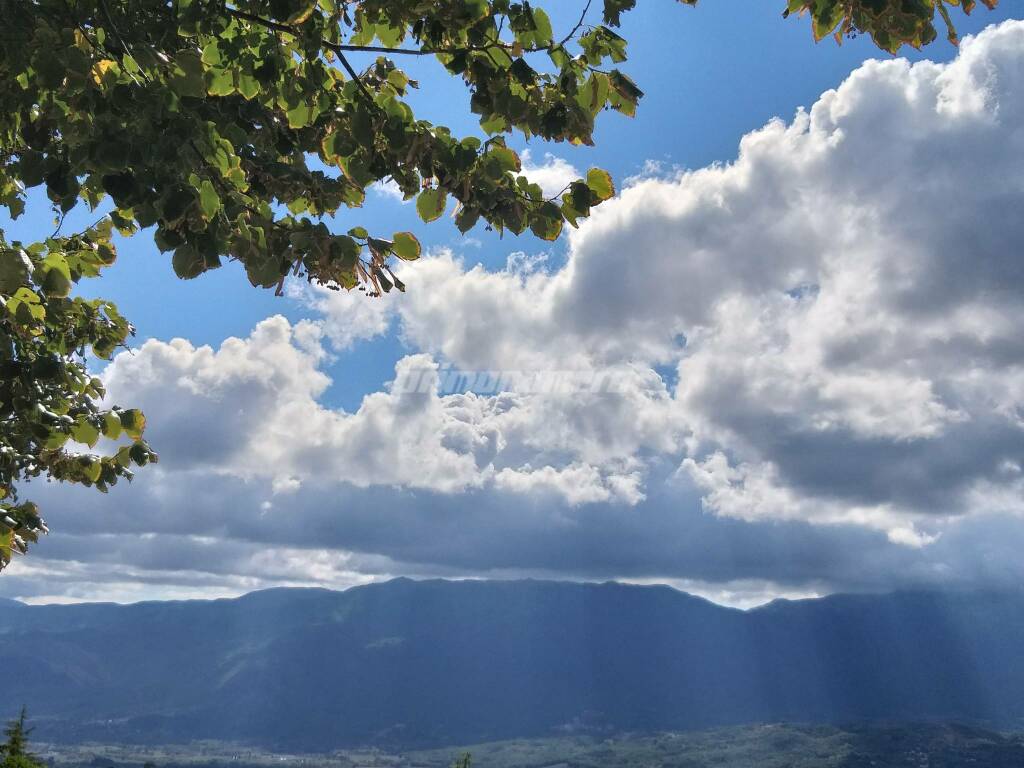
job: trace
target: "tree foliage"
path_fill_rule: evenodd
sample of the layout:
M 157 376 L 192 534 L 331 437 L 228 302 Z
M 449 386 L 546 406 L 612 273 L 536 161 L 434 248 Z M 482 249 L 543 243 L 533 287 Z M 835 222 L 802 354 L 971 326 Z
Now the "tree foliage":
M 32 729 L 26 727 L 26 711 L 23 707 L 18 718 L 10 721 L 5 729 L 6 742 L 0 744 L 0 768 L 45 768 L 45 764 L 28 751 L 28 736 Z
M 87 355 L 106 359 L 132 332 L 111 302 L 70 297 L 74 282 L 98 274 L 116 258 L 111 236 L 146 229 L 182 279 L 194 278 L 230 259 L 239 261 L 253 286 L 280 290 L 290 274 L 333 289 L 361 289 L 373 296 L 405 287 L 392 271 L 393 259 L 416 260 L 422 247 L 411 232 L 371 233 L 346 213 L 338 226 L 334 215 L 363 205 L 370 184 L 391 180 L 427 223 L 450 210 L 463 233 L 477 225 L 553 240 L 615 193 L 611 177 L 596 167 L 551 198 L 521 173 L 521 159 L 505 140 L 511 134 L 589 146 L 598 114 L 611 110 L 632 117 L 644 93 L 622 69 L 628 45 L 615 29 L 636 0 L 604 0 L 591 21 L 588 0 L 575 26 L 557 33 L 544 8 L 521 0 L 0 0 L 0 202 L 14 219 L 23 212 L 29 188 L 42 188 L 59 218 L 82 206 L 105 214 L 85 231 L 23 244 L 0 239 L 0 421 L 0 568 L 46 529 L 32 502 L 19 502 L 15 485 L 37 476 L 95 486 L 102 491 L 156 457 L 142 438 L 144 418 L 136 411 L 102 407 L 103 385 L 87 372 Z M 867 33 L 886 51 L 934 40 L 936 12 L 946 21 L 955 40 L 947 4 L 969 12 L 975 0 L 788 0 L 784 14 L 809 12 L 815 36 Z M 465 85 L 481 130 L 465 137 L 416 116 L 407 102 L 418 83 L 397 63 L 429 56 Z M 104 455 L 69 449 L 68 443 L 92 448 L 103 439 Z
M 959 40 L 949 7 L 958 7 L 966 14 L 970 14 L 978 0 L 789 0 L 784 15 L 806 12 L 810 15 L 814 37 L 817 41 L 833 33 L 838 43 L 845 36 L 854 36 L 861 33 L 870 35 L 874 43 L 883 50 L 895 54 L 904 44 L 919 48 L 933 42 L 938 34 L 935 22 L 936 12 L 941 17 L 949 41 L 956 45 Z M 988 9 L 994 9 L 999 0 L 980 0 Z
M 27 246 L 17 242 L 7 243 L 0 231 L 0 372 L 0 569 L 7 564 L 14 552 L 21 552 L 46 529 L 33 502 L 19 500 L 13 482 L 38 477 L 84 484 L 105 491 L 121 478 L 131 478 L 131 465 L 143 465 L 156 458 L 142 438 L 145 421 L 140 411 L 100 407 L 104 386 L 86 367 L 86 353 L 105 360 L 125 341 L 132 328 L 109 301 L 69 296 L 75 281 L 95 275 L 114 260 L 110 218 L 71 237 L 52 237 Z M 103 456 L 69 447 L 69 443 L 92 448 L 104 437 L 111 450 Z M 123 437 L 130 442 L 118 447 L 111 442 Z

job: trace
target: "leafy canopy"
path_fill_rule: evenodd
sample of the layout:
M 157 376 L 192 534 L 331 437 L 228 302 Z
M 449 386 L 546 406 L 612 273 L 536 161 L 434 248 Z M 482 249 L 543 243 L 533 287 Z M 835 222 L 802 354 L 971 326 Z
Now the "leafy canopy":
M 94 276 L 114 260 L 110 218 L 104 220 L 74 236 L 54 237 L 24 247 L 19 242 L 7 243 L 0 231 L 0 394 L 0 569 L 8 563 L 13 552 L 21 552 L 46 529 L 34 502 L 19 502 L 13 482 L 38 477 L 84 484 L 104 491 L 122 478 L 132 478 L 131 465 L 144 465 L 156 457 L 141 437 L 146 422 L 140 411 L 100 407 L 104 391 L 101 381 L 87 372 L 85 353 L 105 360 L 124 342 L 132 328 L 109 301 L 69 296 L 73 284 L 85 276 Z M 113 441 L 123 436 L 131 441 L 100 456 L 68 447 L 70 442 L 91 448 L 103 438 Z
M 815 40 L 834 34 L 838 43 L 845 36 L 854 36 L 861 33 L 869 34 L 879 48 L 894 54 L 905 44 L 918 48 L 933 42 L 938 34 L 934 18 L 937 11 L 943 21 L 949 41 L 956 45 L 959 40 L 954 23 L 949 12 L 949 7 L 959 7 L 968 15 L 976 6 L 978 0 L 789 0 L 784 16 L 794 13 L 810 13 Z M 996 7 L 998 0 L 980 0 L 989 10 Z
M 146 228 L 182 278 L 192 279 L 230 259 L 239 260 L 253 286 L 280 290 L 289 274 L 336 290 L 358 288 L 373 296 L 405 287 L 392 271 L 393 259 L 416 260 L 422 252 L 417 238 L 409 232 L 372 233 L 358 224 L 329 227 L 335 213 L 363 205 L 369 185 L 391 180 L 428 223 L 453 208 L 454 221 L 463 233 L 478 224 L 553 240 L 616 192 L 609 174 L 595 168 L 551 198 L 521 173 L 520 157 L 505 142 L 509 134 L 589 146 L 597 116 L 608 109 L 632 117 L 643 92 L 621 68 L 628 44 L 615 30 L 636 0 L 603 0 L 598 23 L 591 23 L 587 1 L 577 24 L 559 34 L 540 5 L 501 0 L 0 0 L 0 202 L 14 219 L 23 212 L 29 188 L 43 188 L 59 220 L 81 206 L 105 215 L 79 234 L 42 236 L 30 245 L 0 239 L 0 568 L 46 529 L 33 503 L 19 501 L 16 485 L 37 476 L 106 489 L 157 457 L 142 438 L 145 421 L 139 411 L 103 407 L 103 385 L 86 369 L 89 356 L 106 359 L 125 342 L 132 329 L 110 302 L 71 297 L 75 282 L 98 274 L 115 260 L 114 231 L 126 236 Z M 971 11 L 975 0 L 788 0 L 783 14 L 809 12 L 815 37 L 867 33 L 885 51 L 935 39 L 934 17 L 938 12 L 956 40 L 947 4 Z M 430 56 L 468 87 L 470 110 L 479 117 L 480 133 L 463 137 L 415 116 L 406 99 L 418 85 L 396 62 Z

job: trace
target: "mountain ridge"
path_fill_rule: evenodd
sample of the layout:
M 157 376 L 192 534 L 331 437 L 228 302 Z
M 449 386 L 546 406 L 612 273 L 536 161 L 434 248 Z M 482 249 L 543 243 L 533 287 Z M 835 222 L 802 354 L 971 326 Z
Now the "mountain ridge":
M 44 739 L 169 743 L 208 738 L 314 751 L 356 745 L 423 747 L 580 731 L 696 729 L 754 722 L 957 719 L 1003 725 L 1024 723 L 1024 665 L 1017 660 L 1024 641 L 1024 592 L 990 593 L 906 592 L 781 601 L 741 612 L 666 586 L 576 582 L 397 579 L 343 590 L 280 588 L 219 600 L 32 606 L 0 613 L 0 662 L 10 671 L 3 698 L 28 705 Z

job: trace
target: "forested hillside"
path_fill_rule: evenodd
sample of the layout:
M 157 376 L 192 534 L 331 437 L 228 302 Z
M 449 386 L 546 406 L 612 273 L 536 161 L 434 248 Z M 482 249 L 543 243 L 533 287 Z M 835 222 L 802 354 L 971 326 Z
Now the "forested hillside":
M 365 744 L 410 748 L 572 732 L 695 729 L 754 722 L 955 719 L 1011 726 L 1024 722 L 1024 594 L 841 596 L 798 602 L 779 602 L 748 612 L 728 609 L 668 588 L 566 583 L 398 580 L 339 592 L 320 590 L 270 590 L 233 600 L 25 607 L 0 612 L 0 662 L 7 671 L 3 699 L 13 705 L 27 704 L 42 739 L 175 743 L 207 738 L 310 751 Z

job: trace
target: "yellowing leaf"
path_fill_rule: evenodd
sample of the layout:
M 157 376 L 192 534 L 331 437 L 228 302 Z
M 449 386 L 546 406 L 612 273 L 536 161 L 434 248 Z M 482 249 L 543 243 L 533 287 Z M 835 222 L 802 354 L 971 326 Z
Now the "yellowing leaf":
M 417 238 L 411 232 L 397 232 L 393 237 L 393 251 L 401 260 L 412 261 L 420 257 L 422 248 Z
M 136 440 L 140 439 L 145 428 L 146 422 L 145 417 L 142 412 L 136 409 L 130 409 L 120 412 L 120 420 L 126 434 L 130 437 Z
M 114 69 L 116 74 L 117 63 L 114 60 L 104 59 L 97 62 L 92 66 L 90 71 L 93 82 L 97 85 L 103 85 L 107 73 Z
M 588 188 L 592 191 L 599 201 L 607 200 L 614 196 L 615 192 L 613 181 L 609 173 L 603 169 L 593 168 L 588 171 L 586 181 Z

